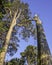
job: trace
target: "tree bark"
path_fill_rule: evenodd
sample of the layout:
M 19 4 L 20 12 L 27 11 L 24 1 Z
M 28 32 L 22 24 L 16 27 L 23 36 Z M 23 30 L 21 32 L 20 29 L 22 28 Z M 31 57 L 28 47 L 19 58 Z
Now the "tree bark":
M 28 55 L 27 59 L 28 65 L 30 65 L 30 57 Z
M 7 50 L 9 43 L 11 36 L 13 29 L 16 24 L 16 19 L 18 19 L 20 17 L 21 11 L 18 13 L 18 17 L 17 14 L 18 10 L 17 10 L 14 15 L 14 17 L 12 21 L 8 32 L 6 36 L 5 44 L 3 52 L 0 53 L 0 65 L 4 65 L 4 61 Z
M 38 16 L 35 16 L 34 19 L 36 23 L 37 35 L 37 45 L 38 49 L 36 50 L 38 50 L 37 61 L 37 65 L 51 65 L 50 58 L 49 56 L 51 56 L 50 50 L 48 45 L 44 31 L 41 21 Z M 47 62 L 48 61 L 50 62 Z

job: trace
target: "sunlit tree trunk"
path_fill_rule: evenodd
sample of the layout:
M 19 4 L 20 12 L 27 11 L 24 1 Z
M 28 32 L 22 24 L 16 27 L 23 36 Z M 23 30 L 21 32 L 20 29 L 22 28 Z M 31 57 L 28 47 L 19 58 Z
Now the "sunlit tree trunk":
M 21 13 L 21 12 L 18 13 L 18 17 L 17 14 L 17 10 L 14 15 L 14 17 L 12 21 L 8 32 L 6 36 L 5 44 L 3 52 L 0 53 L 0 65 L 4 65 L 4 61 L 7 50 L 9 43 L 11 36 L 13 29 L 16 24 L 16 19 L 18 19 Z

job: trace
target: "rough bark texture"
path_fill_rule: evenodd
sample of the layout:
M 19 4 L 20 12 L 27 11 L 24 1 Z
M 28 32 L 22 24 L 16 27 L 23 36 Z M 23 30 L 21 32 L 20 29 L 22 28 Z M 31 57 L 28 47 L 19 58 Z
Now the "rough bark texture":
M 46 38 L 43 28 L 42 24 L 38 16 L 35 16 L 34 21 L 35 19 L 37 31 L 37 40 L 38 52 L 38 65 L 51 65 L 50 62 L 50 55 L 51 55 L 50 51 Z
M 28 65 L 30 65 L 30 59 L 28 55 L 27 59 Z
M 17 10 L 14 15 L 14 17 L 12 21 L 8 32 L 6 36 L 5 44 L 3 52 L 0 53 L 0 65 L 4 65 L 4 61 L 7 50 L 9 43 L 11 36 L 13 29 L 16 24 L 16 19 L 19 18 L 21 12 L 18 13 L 18 17 L 17 14 Z M 16 16 L 17 16 L 17 17 L 16 18 Z

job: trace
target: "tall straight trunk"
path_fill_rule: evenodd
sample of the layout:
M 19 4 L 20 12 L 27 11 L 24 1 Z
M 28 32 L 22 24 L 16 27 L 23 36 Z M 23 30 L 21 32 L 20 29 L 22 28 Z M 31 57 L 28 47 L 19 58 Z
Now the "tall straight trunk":
M 51 55 L 50 51 L 46 38 L 42 24 L 38 16 L 35 16 L 34 21 L 35 19 L 37 31 L 37 43 L 38 51 L 38 55 L 37 60 L 38 58 L 38 64 L 36 65 L 50 65 L 51 64 L 50 61 L 50 55 Z M 46 62 L 49 61 L 48 63 Z M 47 59 L 48 59 L 48 60 L 47 61 Z
M 38 58 L 37 56 L 38 61 L 38 65 L 41 65 L 41 49 L 40 38 L 40 34 L 38 34 L 39 30 L 37 29 L 39 28 L 36 23 L 37 33 L 37 41 L 38 45 L 37 43 L 38 51 Z
M 18 13 L 18 16 L 17 16 L 17 11 L 15 12 L 13 20 L 12 21 L 8 32 L 6 36 L 6 40 L 5 40 L 5 46 L 4 46 L 4 49 L 3 52 L 0 53 L 0 65 L 4 65 L 5 54 L 6 55 L 7 50 L 13 29 L 16 24 L 16 19 L 19 18 L 20 14 L 22 12 Z M 17 17 L 16 16 L 17 16 Z
M 30 57 L 28 55 L 27 59 L 28 65 L 30 65 Z

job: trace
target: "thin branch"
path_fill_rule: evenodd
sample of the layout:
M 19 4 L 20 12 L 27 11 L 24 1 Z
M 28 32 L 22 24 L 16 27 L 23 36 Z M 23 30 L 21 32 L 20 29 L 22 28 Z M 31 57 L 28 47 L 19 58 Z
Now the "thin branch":
M 20 27 L 25 25 L 22 24 L 15 24 Z
M 20 9 L 20 13 L 19 11 L 17 18 L 16 16 L 16 20 L 20 17 L 21 11 Z
M 11 16 L 11 12 L 10 8 L 6 7 L 4 8 L 7 10 L 9 10 Z
M 18 14 L 18 8 L 15 14 L 14 18 L 16 18 L 17 12 Z

